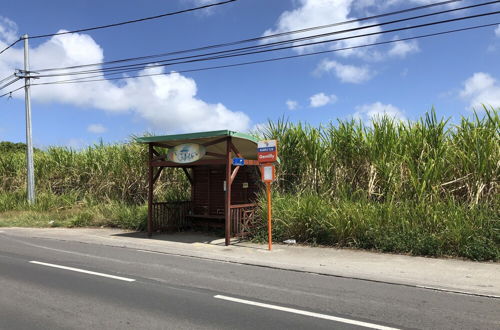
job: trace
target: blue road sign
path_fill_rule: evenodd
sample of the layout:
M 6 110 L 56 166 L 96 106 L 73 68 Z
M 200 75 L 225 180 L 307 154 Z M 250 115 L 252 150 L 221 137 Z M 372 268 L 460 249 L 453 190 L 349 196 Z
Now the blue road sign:
M 244 158 L 233 158 L 233 160 L 232 165 L 237 166 L 244 166 L 245 162 Z
M 269 152 L 276 151 L 276 147 L 264 147 L 262 148 L 258 148 L 257 151 L 260 152 Z

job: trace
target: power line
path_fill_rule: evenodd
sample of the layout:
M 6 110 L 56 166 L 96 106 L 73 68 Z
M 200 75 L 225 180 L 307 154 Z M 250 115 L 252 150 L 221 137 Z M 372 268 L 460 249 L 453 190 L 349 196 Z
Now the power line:
M 429 8 L 464 1 L 462 0 L 449 0 L 410 8 L 376 15 L 329 24 L 317 26 L 296 30 L 258 37 L 256 37 L 235 41 L 199 47 L 190 49 L 144 56 L 128 58 L 110 61 L 72 66 L 59 68 L 39 69 L 36 71 L 41 72 L 59 70 L 63 70 L 111 64 L 162 57 L 210 49 L 232 46 L 240 44 L 264 40 L 272 38 L 276 38 L 289 35 L 307 32 L 315 30 L 333 27 L 385 17 Z M 452 9 L 451 11 L 453 11 L 481 6 L 499 2 L 497 1 L 492 1 L 487 3 L 476 5 L 474 5 L 459 9 Z M 445 13 L 449 11 L 444 11 L 440 13 Z
M 356 46 L 318 52 L 289 56 L 233 64 L 179 71 L 176 72 L 189 72 L 209 70 L 215 69 L 260 63 L 275 61 L 279 60 L 320 54 L 338 51 L 385 44 L 427 37 L 437 35 L 468 30 L 497 25 L 498 23 L 482 25 L 468 28 L 452 30 L 448 31 L 413 37 L 382 42 L 365 45 Z M 391 30 L 368 34 L 349 37 L 347 39 L 397 31 L 418 28 L 420 27 L 446 23 L 466 19 L 481 17 L 500 13 L 500 11 L 486 13 L 447 20 L 428 23 L 414 26 Z M 252 52 L 228 55 L 182 62 L 169 64 L 171 65 L 196 62 L 204 60 L 219 59 L 265 52 L 292 48 L 297 47 L 303 47 L 309 45 L 342 40 L 346 40 L 343 38 L 324 41 L 278 48 L 270 49 L 263 51 Z M 111 78 L 105 79 L 101 79 L 87 80 L 92 77 L 85 77 L 77 79 L 52 82 L 38 83 L 32 85 L 44 85 L 60 83 L 86 82 L 97 81 L 125 79 L 150 75 L 138 75 L 136 76 Z M 113 68 L 107 69 L 121 70 L 124 72 L 117 72 L 107 74 L 114 75 L 126 72 L 125 70 L 132 71 L 138 71 L 136 70 Z M 239 51 L 239 49 L 225 51 L 228 52 L 234 52 Z M 486 4 L 496 3 L 500 1 L 492 1 Z M 61 74 L 58 76 L 66 76 L 70 74 Z M 16 91 L 15 90 L 3 95 L 4 96 Z M 162 75 L 163 73 L 151 75 Z M 94 77 L 103 77 L 101 75 Z M 88 71 L 86 74 L 90 74 Z M 312 37 L 317 38 L 317 36 Z
M 146 62 L 89 70 L 72 72 L 41 75 L 38 77 L 46 77 L 63 76 L 81 74 L 88 74 L 100 72 L 107 72 L 127 70 L 137 71 L 142 69 L 145 65 L 162 66 L 166 64 L 159 64 L 182 60 L 189 60 L 195 58 L 201 58 L 203 59 L 173 63 L 169 65 L 192 62 L 203 60 L 233 57 L 264 52 L 280 50 L 315 45 L 327 42 L 332 42 L 367 36 L 394 32 L 433 25 L 446 23 L 496 14 L 497 12 L 474 15 L 441 21 L 402 28 L 377 32 L 370 34 L 366 34 L 314 42 L 303 44 L 252 52 L 241 52 L 247 50 L 271 48 L 272 46 L 306 40 L 315 39 L 329 35 L 355 31 L 394 23 L 424 17 L 429 15 L 422 15 L 405 19 L 386 22 L 379 24 L 332 32 L 327 34 L 314 35 L 307 37 L 285 41 L 282 41 L 270 44 L 244 47 L 233 49 L 196 55 L 181 57 L 158 61 Z M 217 57 L 205 58 L 212 55 L 218 55 Z M 496 4 L 499 0 L 495 1 Z M 221 55 L 228 54 L 225 56 Z
M 12 43 L 2 50 L 0 51 L 0 55 L 5 52 L 5 51 L 9 49 L 15 45 L 20 41 L 21 41 L 21 38 L 18 39 Z
M 131 20 L 115 23 L 92 27 L 56 33 L 46 34 L 31 36 L 30 39 L 44 38 L 53 36 L 69 34 L 90 31 L 107 28 L 114 27 L 156 19 L 181 14 L 195 11 L 205 9 L 216 6 L 224 5 L 230 3 L 238 1 L 239 0 L 227 0 L 225 1 L 219 2 L 191 8 L 181 10 L 143 18 Z M 0 53 L 1 54 L 23 39 L 20 38 L 2 50 Z
M 221 2 L 209 4 L 192 8 L 186 9 L 181 10 L 143 18 L 137 19 L 121 22 L 93 27 L 80 29 L 69 31 L 57 33 L 39 35 L 31 36 L 30 39 L 50 37 L 58 35 L 70 34 L 95 30 L 113 27 L 134 23 L 166 17 L 195 11 L 217 6 L 223 5 L 234 2 L 239 0 L 227 0 Z
M 275 48 L 252 51 L 237 53 L 230 53 L 226 55 L 220 55 L 219 52 L 205 54 L 204 56 L 213 55 L 218 55 L 216 56 L 192 59 L 164 64 L 158 64 L 166 61 L 150 62 L 138 64 L 112 67 L 95 70 L 80 71 L 47 75 L 40 75 L 37 77 L 54 77 L 78 75 L 86 74 L 114 72 L 119 73 L 124 73 L 142 70 L 146 64 L 150 67 L 160 67 L 211 60 L 216 60 L 235 57 L 251 55 L 276 51 L 321 44 L 347 40 L 351 39 L 397 32 L 442 24 L 463 20 L 499 14 L 500 10 L 499 11 L 491 12 L 444 20 L 404 27 L 394 29 L 339 38 L 294 45 Z M 166 62 L 168 62 L 177 59 L 171 59 Z M 231 50 L 234 51 L 241 49 Z
M 267 59 L 232 64 L 209 67 L 193 69 L 174 71 L 180 73 L 195 72 L 226 68 L 262 63 L 272 62 L 281 60 L 298 58 L 316 55 L 336 52 L 340 51 L 356 49 L 374 46 L 383 45 L 399 42 L 425 38 L 461 32 L 495 26 L 500 24 L 500 22 L 473 26 L 469 27 L 438 32 L 416 36 L 367 44 L 334 49 L 314 52 Z M 152 74 L 147 74 L 123 77 L 110 78 L 106 79 L 100 79 L 84 80 L 92 77 L 78 78 L 74 79 L 32 84 L 32 86 L 39 85 L 69 84 L 76 83 L 97 82 L 102 81 L 117 80 L 164 75 L 166 73 L 156 73 Z M 3 97 L 9 93 L 2 95 Z
M 11 85 L 21 79 L 22 78 L 17 77 L 13 77 L 15 78 L 9 82 L 5 83 L 4 85 L 0 86 L 0 90 L 1 90 Z
M 3 97 L 8 96 L 6 95 L 10 95 L 15 92 L 19 90 L 24 89 L 24 85 L 16 89 L 1 95 L 0 94 L 0 98 Z
M 0 80 L 0 83 L 4 83 L 3 82 L 12 78 L 16 76 L 13 74 Z

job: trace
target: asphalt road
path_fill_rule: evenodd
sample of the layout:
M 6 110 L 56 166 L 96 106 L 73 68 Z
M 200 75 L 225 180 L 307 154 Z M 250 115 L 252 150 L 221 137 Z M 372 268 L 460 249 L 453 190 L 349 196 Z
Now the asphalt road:
M 122 248 L 55 240 L 12 236 L 0 232 L 0 329 L 323 329 L 365 329 L 369 328 L 436 329 L 500 329 L 500 299 L 449 293 L 389 284 L 221 262 Z

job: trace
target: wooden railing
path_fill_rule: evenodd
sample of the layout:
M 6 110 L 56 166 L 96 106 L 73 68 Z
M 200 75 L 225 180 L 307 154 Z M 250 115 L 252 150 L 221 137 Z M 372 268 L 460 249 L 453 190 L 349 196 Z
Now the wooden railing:
M 196 215 L 192 214 L 192 205 L 190 201 L 181 201 L 177 202 L 154 202 L 152 210 L 152 231 L 177 231 L 191 227 L 191 218 L 196 218 L 219 219 L 222 215 L 215 216 L 205 215 Z M 231 205 L 230 209 L 231 223 L 231 236 L 236 237 L 247 237 L 255 223 L 256 215 L 256 204 L 247 204 Z
M 177 231 L 182 229 L 188 227 L 188 217 L 190 213 L 191 207 L 191 201 L 180 201 L 178 202 L 154 202 L 152 210 L 152 231 Z
M 238 205 L 230 205 L 231 225 L 231 232 L 232 236 L 239 237 L 246 237 L 250 232 L 252 228 L 255 224 L 256 214 L 256 204 L 242 204 Z

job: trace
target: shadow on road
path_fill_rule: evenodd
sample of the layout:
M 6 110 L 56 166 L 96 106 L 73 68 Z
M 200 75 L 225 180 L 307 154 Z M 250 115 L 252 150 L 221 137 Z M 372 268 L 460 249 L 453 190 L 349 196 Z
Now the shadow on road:
M 149 239 L 146 232 L 134 232 L 115 234 L 111 236 L 124 237 L 162 241 L 191 244 L 204 244 L 220 246 L 225 246 L 225 241 L 223 236 L 216 233 L 199 232 L 191 231 L 184 232 L 164 233 L 156 233 Z M 264 249 L 245 240 L 241 240 L 234 237 L 231 241 L 231 246 L 250 248 L 259 250 Z

